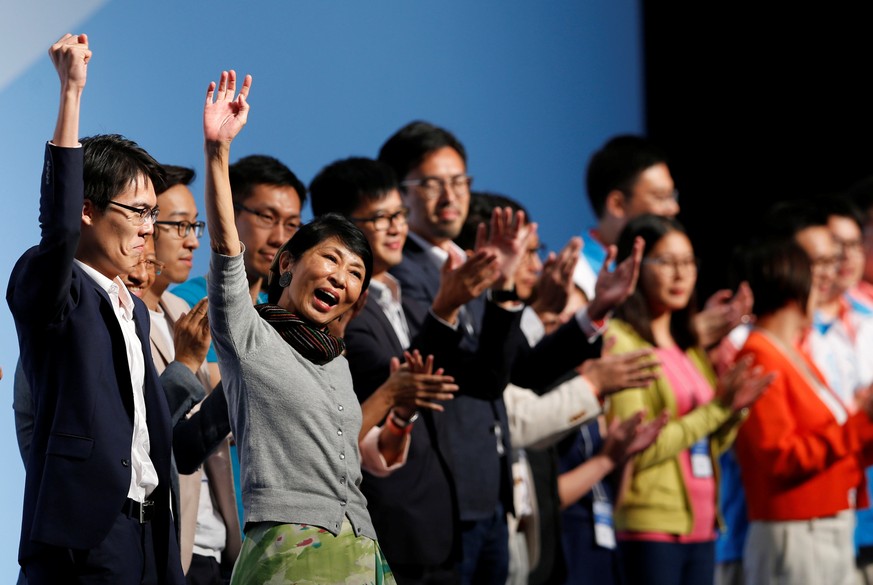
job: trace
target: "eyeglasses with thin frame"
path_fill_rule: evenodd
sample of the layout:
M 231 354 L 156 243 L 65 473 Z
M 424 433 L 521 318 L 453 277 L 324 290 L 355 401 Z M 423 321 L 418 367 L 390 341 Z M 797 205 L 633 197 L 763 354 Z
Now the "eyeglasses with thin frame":
M 148 223 L 154 225 L 159 212 L 159 207 L 155 207 L 151 208 L 147 207 L 135 207 L 120 203 L 113 200 L 111 200 L 107 203 L 134 213 L 135 215 L 127 218 L 135 225 L 138 226 Z
M 410 211 L 408 207 L 403 208 L 389 215 L 375 215 L 371 217 L 363 218 L 349 217 L 352 221 L 360 223 L 365 222 L 370 222 L 373 226 L 374 230 L 379 231 L 387 231 L 391 225 L 398 227 L 406 225 Z
M 676 273 L 689 273 L 696 274 L 699 267 L 699 260 L 695 257 L 675 258 L 663 256 L 661 257 L 643 258 L 642 264 L 651 266 L 660 272 L 665 272 L 669 269 Z
M 234 204 L 235 209 L 247 212 L 253 215 L 256 221 L 256 225 L 264 229 L 273 229 L 279 225 L 282 224 L 284 229 L 293 233 L 297 231 L 301 226 L 300 222 L 291 220 L 287 221 L 283 224 L 281 219 L 270 213 L 261 212 L 247 207 L 241 204 Z
M 169 226 L 175 226 L 178 234 L 180 238 L 186 238 L 193 230 L 197 239 L 202 237 L 206 223 L 202 221 L 188 222 L 190 221 L 156 221 L 154 225 Z
M 414 179 L 404 180 L 399 184 L 403 187 L 417 187 L 425 198 L 429 200 L 436 199 L 450 188 L 456 196 L 466 196 L 470 194 L 470 188 L 473 180 L 472 176 L 463 174 L 450 177 L 441 177 L 429 176 L 418 179 Z
M 156 276 L 161 274 L 165 266 L 164 263 L 152 258 L 144 258 L 140 260 L 139 264 L 145 264 L 148 271 L 153 272 Z
M 858 253 L 863 251 L 863 240 L 859 238 L 850 240 L 836 237 L 832 237 L 842 256 L 849 253 Z

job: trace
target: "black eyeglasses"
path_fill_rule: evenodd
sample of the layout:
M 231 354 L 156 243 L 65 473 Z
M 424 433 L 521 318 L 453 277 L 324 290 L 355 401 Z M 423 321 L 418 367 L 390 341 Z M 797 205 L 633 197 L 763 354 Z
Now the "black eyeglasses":
M 411 179 L 402 181 L 400 185 L 404 187 L 412 186 L 418 187 L 425 199 L 432 200 L 437 198 L 450 188 L 456 196 L 466 196 L 470 194 L 470 189 L 473 179 L 470 175 L 456 175 L 455 176 L 442 178 L 433 176 L 424 177 L 419 179 Z
M 171 226 L 175 226 L 178 234 L 180 238 L 185 238 L 191 233 L 192 229 L 198 239 L 202 237 L 205 226 L 205 222 L 201 221 L 190 222 L 186 221 L 156 221 L 154 225 Z
M 285 230 L 295 233 L 300 227 L 299 221 L 290 220 L 283 222 L 282 220 L 271 213 L 265 213 L 247 207 L 241 204 L 234 204 L 235 209 L 247 212 L 255 216 L 257 226 L 266 229 L 273 229 L 278 225 L 282 224 Z
M 375 231 L 387 231 L 392 224 L 399 227 L 407 224 L 407 219 L 410 212 L 409 208 L 405 207 L 400 210 L 390 215 L 377 215 L 366 218 L 349 217 L 353 222 L 371 222 Z
M 153 208 L 145 207 L 140 208 L 127 205 L 111 200 L 108 203 L 110 204 L 129 211 L 135 213 L 135 215 L 128 218 L 133 224 L 139 226 L 147 223 L 154 225 L 160 209 L 157 206 Z

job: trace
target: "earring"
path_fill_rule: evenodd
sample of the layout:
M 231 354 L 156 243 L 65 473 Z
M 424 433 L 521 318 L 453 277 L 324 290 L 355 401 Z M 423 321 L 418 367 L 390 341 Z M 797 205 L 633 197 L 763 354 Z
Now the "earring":
M 280 287 L 285 288 L 289 286 L 291 282 L 292 276 L 292 272 L 288 271 L 282 274 L 279 280 Z

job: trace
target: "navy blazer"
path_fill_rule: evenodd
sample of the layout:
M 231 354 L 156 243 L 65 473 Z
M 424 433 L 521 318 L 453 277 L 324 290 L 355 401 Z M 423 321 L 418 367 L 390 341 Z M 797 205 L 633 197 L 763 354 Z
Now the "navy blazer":
M 80 238 L 84 190 L 82 149 L 47 146 L 42 182 L 40 206 L 41 241 L 25 253 L 13 267 L 6 296 L 16 324 L 23 367 L 33 393 L 34 418 L 33 440 L 28 457 L 19 556 L 22 565 L 38 551 L 40 543 L 66 548 L 90 549 L 102 542 L 126 501 L 131 477 L 131 447 L 133 427 L 133 397 L 123 335 L 108 295 L 73 261 Z M 149 351 L 149 315 L 144 303 L 135 298 L 134 319 L 145 362 L 144 394 L 150 443 L 150 455 L 160 483 L 151 496 L 157 509 L 152 525 L 158 575 L 161 582 L 183 583 L 175 527 L 170 511 L 171 422 L 167 402 Z
M 506 455 L 510 453 L 509 431 L 502 391 L 509 379 L 517 385 L 544 393 L 569 371 L 586 359 L 600 356 L 600 341 L 590 343 L 574 318 L 531 348 L 516 321 L 514 326 L 501 328 L 483 324 L 494 303 L 486 303 L 484 294 L 465 305 L 462 317 L 464 339 L 459 346 L 462 351 L 500 355 L 500 368 L 491 374 L 495 381 L 504 380 L 496 394 L 477 394 L 483 380 L 463 378 L 471 374 L 483 374 L 480 368 L 470 369 L 464 359 L 457 360 L 458 370 L 447 364 L 447 373 L 455 375 L 461 387 L 459 396 L 447 405 L 445 415 L 451 421 L 446 439 L 453 456 L 461 520 L 478 520 L 491 516 L 499 499 L 507 511 L 512 511 L 511 472 L 509 457 L 498 457 L 496 442 L 500 442 Z M 402 284 L 404 296 L 429 305 L 439 291 L 440 271 L 424 249 L 410 238 L 405 243 L 402 263 L 390 271 Z
M 508 456 L 511 449 L 506 411 L 502 398 L 503 383 L 496 393 L 485 399 L 476 397 L 476 388 L 459 380 L 460 392 L 455 399 L 445 404 L 444 423 L 439 429 L 442 441 L 449 452 L 458 500 L 459 519 L 463 521 L 483 519 L 492 516 L 499 501 L 508 512 L 513 509 L 512 501 L 510 457 L 499 455 L 498 448 Z M 404 296 L 429 306 L 439 290 L 440 272 L 424 249 L 410 238 L 405 243 L 402 262 L 390 271 L 401 283 Z M 460 317 L 462 338 L 459 346 L 460 350 L 472 354 L 478 351 L 486 302 L 484 295 L 466 304 Z M 497 347 L 501 350 L 515 346 L 513 334 L 488 344 L 486 349 Z M 447 374 L 462 375 L 470 370 L 459 362 L 453 361 L 445 364 Z
M 410 446 L 406 464 L 383 479 L 365 472 L 361 488 L 367 500 L 368 507 L 381 547 L 392 563 L 412 565 L 431 566 L 459 558 L 460 546 L 458 527 L 454 520 L 457 516 L 456 498 L 447 455 L 439 440 L 435 427 L 441 417 L 426 409 L 421 412 L 421 418 L 413 427 Z M 348 325 L 345 334 L 347 356 L 356 394 L 362 403 L 389 377 L 391 357 L 402 357 L 403 350 L 393 328 L 372 295 L 367 300 L 362 310 Z M 404 302 L 414 349 L 420 339 L 420 313 Z M 442 327 L 446 344 L 458 344 L 457 334 L 447 327 Z M 440 336 L 439 330 L 434 328 L 436 335 Z

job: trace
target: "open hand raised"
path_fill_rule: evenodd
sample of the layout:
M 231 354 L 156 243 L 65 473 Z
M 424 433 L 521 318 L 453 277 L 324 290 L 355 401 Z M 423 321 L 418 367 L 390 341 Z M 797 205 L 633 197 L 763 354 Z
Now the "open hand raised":
M 204 129 L 204 135 L 206 142 L 219 142 L 230 143 L 236 136 L 246 123 L 250 107 L 247 101 L 252 82 L 251 74 L 245 77 L 239 93 L 235 98 L 236 88 L 236 74 L 234 70 L 222 71 L 218 85 L 214 81 L 210 82 L 207 93 L 203 119 Z

